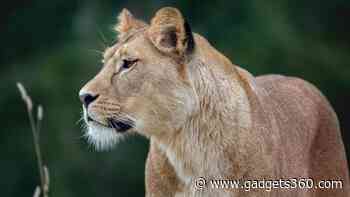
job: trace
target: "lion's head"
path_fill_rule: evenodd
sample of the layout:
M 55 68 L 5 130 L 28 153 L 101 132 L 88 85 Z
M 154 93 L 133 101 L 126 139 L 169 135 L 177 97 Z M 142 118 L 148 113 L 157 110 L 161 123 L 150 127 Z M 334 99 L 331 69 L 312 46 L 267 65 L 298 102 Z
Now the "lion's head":
M 161 136 L 183 124 L 187 117 L 192 113 L 196 96 L 188 75 L 187 63 L 191 58 L 194 48 L 194 40 L 190 28 L 178 10 L 174 8 L 163 8 L 156 13 L 149 25 L 133 17 L 130 12 L 124 9 L 119 16 L 119 22 L 115 28 L 119 33 L 118 42 L 106 50 L 102 61 L 103 66 L 99 73 L 80 90 L 79 95 L 83 104 L 84 114 L 84 119 L 87 125 L 87 135 L 90 141 L 99 149 L 109 148 L 127 133 L 132 133 L 136 132 L 146 136 Z

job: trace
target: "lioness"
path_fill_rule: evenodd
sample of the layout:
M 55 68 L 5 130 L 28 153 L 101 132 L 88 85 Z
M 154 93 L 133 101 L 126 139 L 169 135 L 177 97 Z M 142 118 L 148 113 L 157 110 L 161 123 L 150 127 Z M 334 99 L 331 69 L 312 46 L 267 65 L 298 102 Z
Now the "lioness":
M 150 139 L 150 149 L 146 166 L 146 197 L 189 196 L 225 197 L 229 196 L 312 197 L 349 197 L 349 176 L 346 157 L 336 115 L 327 100 L 312 84 L 297 78 L 278 75 L 267 75 L 255 77 L 245 70 L 234 65 L 223 55 L 210 45 L 206 39 L 192 31 L 180 12 L 174 8 L 167 7 L 159 10 L 152 19 L 149 25 L 135 18 L 125 9 L 119 14 L 119 22 L 115 29 L 119 32 L 118 42 L 106 50 L 102 61 L 104 65 L 100 72 L 80 90 L 79 96 L 83 104 L 88 140 L 99 149 L 110 148 L 128 133 L 138 133 Z M 338 180 L 338 188 L 320 189 L 325 181 Z M 264 181 L 268 180 L 280 181 L 272 189 Z M 261 187 L 250 185 L 254 180 L 263 183 Z M 233 180 L 239 181 L 239 187 L 234 187 Z M 221 180 L 231 181 L 219 186 Z

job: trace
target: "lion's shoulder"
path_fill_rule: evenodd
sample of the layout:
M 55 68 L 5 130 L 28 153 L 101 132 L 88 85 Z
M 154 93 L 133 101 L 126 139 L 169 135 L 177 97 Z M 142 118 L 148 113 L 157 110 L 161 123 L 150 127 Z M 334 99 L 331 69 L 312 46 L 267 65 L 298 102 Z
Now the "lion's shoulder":
M 299 78 L 280 75 L 264 75 L 255 78 L 255 82 L 260 94 L 258 95 L 263 102 L 263 105 L 268 105 L 269 109 L 274 115 L 281 131 L 283 130 L 286 135 L 296 135 L 299 131 L 305 135 L 305 131 L 316 131 L 322 121 L 320 120 L 327 120 L 331 124 L 337 124 L 337 119 L 333 110 L 330 104 L 326 98 L 314 85 L 309 82 Z

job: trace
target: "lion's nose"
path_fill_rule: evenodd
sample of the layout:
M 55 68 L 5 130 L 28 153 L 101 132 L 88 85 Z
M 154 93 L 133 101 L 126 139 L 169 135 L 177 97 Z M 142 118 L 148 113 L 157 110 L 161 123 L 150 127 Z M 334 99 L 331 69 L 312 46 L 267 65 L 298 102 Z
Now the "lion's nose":
M 88 107 L 88 105 L 97 99 L 99 95 L 95 95 L 95 96 L 88 93 L 81 93 L 79 96 L 81 101 L 86 108 Z

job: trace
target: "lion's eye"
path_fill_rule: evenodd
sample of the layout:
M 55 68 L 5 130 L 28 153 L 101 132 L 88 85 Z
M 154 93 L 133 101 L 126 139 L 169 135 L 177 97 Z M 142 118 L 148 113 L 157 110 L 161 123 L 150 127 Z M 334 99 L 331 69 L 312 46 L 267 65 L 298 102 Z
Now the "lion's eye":
M 132 67 L 138 60 L 139 59 L 127 60 L 129 59 L 124 59 L 121 66 L 121 69 L 128 69 Z

